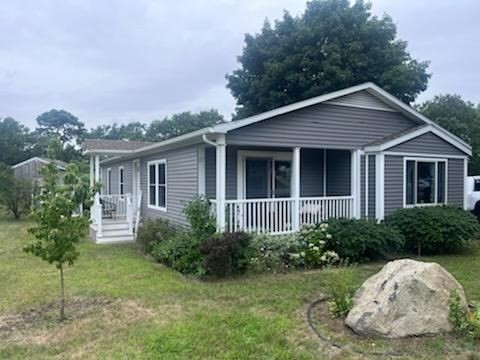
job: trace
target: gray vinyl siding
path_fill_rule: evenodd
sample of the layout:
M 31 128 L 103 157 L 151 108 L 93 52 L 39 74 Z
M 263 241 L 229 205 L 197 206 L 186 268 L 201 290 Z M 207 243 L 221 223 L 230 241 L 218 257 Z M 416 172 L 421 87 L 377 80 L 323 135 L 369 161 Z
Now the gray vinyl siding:
M 290 147 L 299 146 L 307 148 L 357 149 L 364 145 L 383 138 L 394 133 L 409 129 L 417 124 L 399 113 L 393 112 L 323 104 L 319 104 L 300 110 L 256 123 L 233 131 L 227 135 L 227 144 L 262 146 L 281 146 Z
M 392 213 L 396 210 L 403 207 L 404 171 L 404 156 L 397 156 L 389 155 L 385 157 L 385 215 L 388 215 Z M 447 159 L 448 176 L 447 193 L 447 201 L 448 205 L 457 206 L 463 206 L 464 194 L 464 159 L 451 159 Z
M 463 207 L 464 195 L 464 159 L 448 159 L 448 183 L 447 192 L 448 190 L 447 199 L 449 205 L 450 205 Z
M 385 203 L 384 206 L 385 211 L 385 215 L 389 215 L 398 209 L 403 208 L 403 156 L 385 156 L 385 161 L 384 176 L 385 182 L 384 189 L 385 193 L 384 198 Z
M 195 197 L 198 193 L 198 146 L 195 145 L 164 152 L 148 156 L 141 159 L 141 174 L 142 206 L 142 213 L 144 218 L 164 218 L 179 226 L 188 226 L 188 223 L 183 212 L 184 207 L 188 201 Z M 166 197 L 167 195 L 166 203 L 167 211 L 163 211 L 152 209 L 148 207 L 148 200 L 147 177 L 148 171 L 147 162 L 155 160 L 160 160 L 165 158 L 167 165 L 166 170 L 167 184 Z
M 377 98 L 364 90 L 359 92 L 354 93 L 326 102 L 327 103 L 342 104 L 346 106 L 355 106 L 371 108 L 380 109 L 388 111 L 393 110 L 389 106 L 382 101 Z
M 112 172 L 111 179 L 111 194 L 119 194 L 119 169 L 122 165 L 124 168 L 124 194 L 131 193 L 133 192 L 132 160 L 127 160 L 125 161 L 121 161 L 102 166 L 102 193 L 105 194 L 107 193 L 107 169 L 110 168 Z
M 324 149 L 301 149 L 301 166 L 300 195 L 303 197 L 309 197 L 324 196 L 323 189 L 323 153 Z M 327 150 L 327 195 L 332 196 L 349 195 L 351 190 L 350 185 L 351 180 L 350 175 L 350 151 L 334 150 Z M 227 146 L 226 173 L 226 199 L 237 199 L 237 153 L 242 150 L 271 151 L 291 151 L 290 149 L 249 147 Z M 206 148 L 206 197 L 213 199 L 216 197 L 216 178 L 215 174 L 216 170 L 216 157 L 214 148 Z
M 463 152 L 447 142 L 436 135 L 430 132 L 419 136 L 411 140 L 398 145 L 387 150 L 390 151 L 399 152 L 414 153 L 418 153 L 441 154 L 441 155 L 466 156 Z
M 301 149 L 300 174 L 300 197 L 313 197 L 324 196 L 323 190 L 323 169 L 324 149 Z
M 368 160 L 369 175 L 368 178 L 368 219 L 376 219 L 376 159 L 375 155 L 369 155 Z
M 351 156 L 351 152 L 344 150 L 327 150 L 327 172 L 326 176 L 327 180 L 326 182 L 327 196 L 343 196 L 351 194 L 351 174 L 350 170 Z

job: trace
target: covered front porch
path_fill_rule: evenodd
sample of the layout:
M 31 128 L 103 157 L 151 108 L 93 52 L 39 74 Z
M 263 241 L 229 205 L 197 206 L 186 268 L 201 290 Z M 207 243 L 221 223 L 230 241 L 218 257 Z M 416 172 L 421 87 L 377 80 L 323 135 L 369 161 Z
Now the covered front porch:
M 216 216 L 218 231 L 241 231 L 261 233 L 284 234 L 298 231 L 302 226 L 315 224 L 333 218 L 360 218 L 360 150 L 304 147 L 274 147 L 244 146 L 237 144 L 226 144 L 220 136 L 215 143 L 200 150 L 199 163 L 199 193 L 206 196 L 212 204 L 212 213 Z

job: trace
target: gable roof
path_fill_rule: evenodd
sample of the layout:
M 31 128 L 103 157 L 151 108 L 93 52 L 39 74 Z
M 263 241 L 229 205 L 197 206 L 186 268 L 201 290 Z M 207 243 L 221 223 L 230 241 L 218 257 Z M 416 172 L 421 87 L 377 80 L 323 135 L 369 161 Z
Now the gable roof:
M 45 164 L 47 164 L 52 160 L 48 159 L 39 157 L 33 157 L 31 158 L 16 164 L 12 166 L 12 170 L 13 169 L 20 167 L 29 163 L 35 161 L 41 162 Z M 57 168 L 61 170 L 65 170 L 68 164 L 62 161 L 58 160 L 53 160 L 57 166 Z
M 97 139 L 85 139 L 82 147 L 83 149 L 83 154 L 95 153 L 108 154 L 127 154 L 132 151 L 145 147 L 152 144 L 151 142 L 139 141 L 132 141 L 123 139 L 121 140 Z
M 209 134 L 225 134 L 234 130 L 285 114 L 322 103 L 338 104 L 342 103 L 341 98 L 360 92 L 366 92 L 379 100 L 379 103 L 385 104 L 394 111 L 398 111 L 408 118 L 420 125 L 427 125 L 437 133 L 442 135 L 441 137 L 448 140 L 451 144 L 457 147 L 467 154 L 471 156 L 471 146 L 433 121 L 423 115 L 413 108 L 373 83 L 369 82 L 336 91 L 281 107 L 256 115 L 242 119 L 205 128 L 173 138 L 157 143 L 152 143 L 144 147 L 122 152 L 117 152 L 117 156 L 126 154 L 137 155 L 175 146 L 178 146 L 195 139 L 200 139 Z M 386 108 L 379 105 L 379 110 L 385 110 Z M 363 107 L 360 105 L 351 105 L 355 107 Z

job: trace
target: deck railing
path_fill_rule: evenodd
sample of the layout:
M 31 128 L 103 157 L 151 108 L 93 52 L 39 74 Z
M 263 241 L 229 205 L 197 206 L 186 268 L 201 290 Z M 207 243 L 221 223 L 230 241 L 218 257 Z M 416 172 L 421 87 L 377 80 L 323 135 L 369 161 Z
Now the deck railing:
M 294 232 L 298 227 L 308 225 L 313 225 L 332 218 L 352 218 L 354 215 L 354 200 L 353 196 L 337 196 L 333 197 L 312 197 L 295 199 L 291 198 L 257 199 L 225 200 L 225 230 L 230 232 L 241 231 L 259 233 L 282 234 Z M 212 215 L 215 216 L 216 206 L 215 200 L 212 200 Z

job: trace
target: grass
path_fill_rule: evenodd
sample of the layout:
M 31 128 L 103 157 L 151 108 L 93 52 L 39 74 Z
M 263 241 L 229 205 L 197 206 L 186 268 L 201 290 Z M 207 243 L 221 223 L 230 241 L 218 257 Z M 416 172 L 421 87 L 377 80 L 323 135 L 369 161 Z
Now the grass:
M 334 279 L 335 270 L 323 271 L 296 272 L 284 275 L 245 276 L 237 279 L 218 282 L 205 282 L 183 276 L 140 255 L 134 245 L 98 245 L 85 241 L 80 246 L 81 256 L 78 262 L 66 271 L 67 313 L 72 319 L 61 325 L 52 320 L 29 325 L 7 336 L 0 334 L 0 358 L 130 358 L 147 358 L 178 359 L 182 358 L 267 359 L 317 359 L 327 357 L 318 340 L 308 328 L 305 318 L 306 306 L 325 291 L 326 284 Z M 0 224 L 0 316 L 17 314 L 44 307 L 52 314 L 50 318 L 55 318 L 57 309 L 50 304 L 58 300 L 59 278 L 56 269 L 37 258 L 23 252 L 22 248 L 30 239 L 27 229 L 31 224 L 26 221 L 16 222 L 2 218 Z M 480 257 L 480 249 L 477 245 L 469 254 L 429 258 L 443 264 L 465 287 L 470 300 L 480 302 L 480 287 L 477 268 Z M 359 266 L 356 275 L 358 284 L 380 268 L 382 263 Z M 99 305 L 92 306 L 90 299 L 99 299 Z

